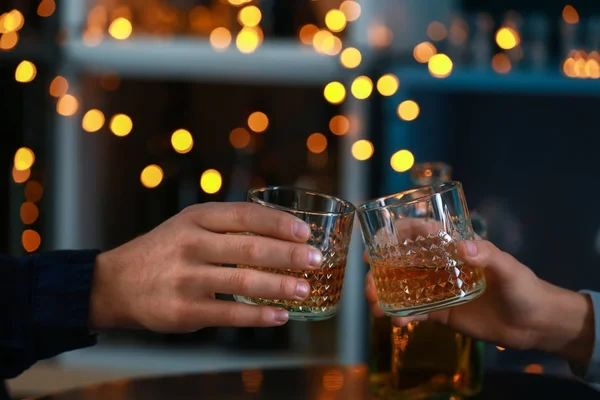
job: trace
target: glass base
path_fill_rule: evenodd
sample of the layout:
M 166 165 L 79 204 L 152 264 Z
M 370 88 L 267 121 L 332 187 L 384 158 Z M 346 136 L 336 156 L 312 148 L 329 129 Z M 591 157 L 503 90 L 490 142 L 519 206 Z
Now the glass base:
M 394 317 L 405 317 L 423 315 L 439 310 L 460 305 L 478 298 L 485 290 L 485 284 L 483 284 L 474 291 L 462 297 L 457 297 L 448 299 L 438 302 L 425 304 L 413 307 L 399 309 L 395 309 L 386 307 L 382 304 L 380 304 L 384 314 Z
M 314 312 L 291 310 L 285 307 L 280 304 L 270 302 L 266 299 L 264 304 L 259 304 L 253 301 L 246 297 L 242 296 L 234 295 L 235 301 L 246 304 L 253 305 L 263 305 L 284 308 L 288 311 L 289 315 L 289 320 L 298 321 L 323 321 L 329 319 L 333 317 L 337 314 L 337 305 L 329 308 L 326 312 Z

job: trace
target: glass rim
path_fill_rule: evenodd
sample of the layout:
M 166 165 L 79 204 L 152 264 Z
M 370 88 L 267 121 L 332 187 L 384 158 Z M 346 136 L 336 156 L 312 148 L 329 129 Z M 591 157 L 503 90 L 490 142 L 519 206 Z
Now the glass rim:
M 462 183 L 458 181 L 447 181 L 429 185 L 423 187 L 408 189 L 400 192 L 370 200 L 356 207 L 358 213 L 364 213 L 372 211 L 377 211 L 386 210 L 392 208 L 405 206 L 424 201 L 429 198 L 450 192 L 450 191 L 462 188 Z M 434 192 L 402 202 L 401 197 L 405 195 L 423 190 L 426 188 L 432 188 Z M 388 200 L 400 196 L 395 204 L 388 204 L 378 205 L 374 207 L 369 207 L 371 204 L 385 202 Z
M 263 186 L 261 187 L 250 188 L 248 191 L 248 196 L 252 198 L 252 200 L 263 206 L 273 208 L 281 211 L 292 212 L 299 212 L 311 215 L 324 216 L 343 216 L 355 213 L 357 209 L 355 205 L 348 201 L 325 193 L 310 189 L 292 186 Z M 338 212 L 327 212 L 311 211 L 299 209 L 296 209 L 272 203 L 261 199 L 256 196 L 256 193 L 270 191 L 275 191 L 278 190 L 287 190 L 300 191 L 308 194 L 317 196 L 338 202 L 349 210 Z

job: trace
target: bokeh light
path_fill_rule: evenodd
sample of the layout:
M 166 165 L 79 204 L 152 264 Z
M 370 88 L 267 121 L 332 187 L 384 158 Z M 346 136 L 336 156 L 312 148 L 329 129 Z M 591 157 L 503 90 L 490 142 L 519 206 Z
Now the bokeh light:
M 24 171 L 30 169 L 33 165 L 35 161 L 35 156 L 34 152 L 30 149 L 26 147 L 21 147 L 15 152 L 14 159 L 14 168 L 18 171 Z
M 260 133 L 264 132 L 268 128 L 269 120 L 266 114 L 260 111 L 256 111 L 251 114 L 248 118 L 248 126 L 253 132 Z
M 370 141 L 362 139 L 355 142 L 352 146 L 351 151 L 353 156 L 356 160 L 363 161 L 367 160 L 373 156 L 374 150 L 374 146 Z
M 131 133 L 133 127 L 133 123 L 130 117 L 124 114 L 116 114 L 111 118 L 110 125 L 110 129 L 115 136 L 122 137 L 126 136 Z
M 511 62 L 509 58 L 506 54 L 502 53 L 497 53 L 492 59 L 492 66 L 494 70 L 498 73 L 503 74 L 510 72 L 511 68 Z
M 344 14 L 347 21 L 351 22 L 356 20 L 360 17 L 361 11 L 361 7 L 359 3 L 355 1 L 351 0 L 345 0 L 340 4 L 339 10 Z
M 240 127 L 232 130 L 229 136 L 229 140 L 231 145 L 235 148 L 240 149 L 245 148 L 251 143 L 251 138 L 250 133 L 245 129 Z
M 162 182 L 164 175 L 162 168 L 155 164 L 152 164 L 145 167 L 142 171 L 140 176 L 140 180 L 143 186 L 147 188 L 156 188 Z
M 351 85 L 351 92 L 355 98 L 362 100 L 368 98 L 371 94 L 373 90 L 373 82 L 369 77 L 365 76 L 360 76 L 355 78 Z
M 440 78 L 445 78 L 449 76 L 452 72 L 453 64 L 450 58 L 444 54 L 440 53 L 434 55 L 429 59 L 428 64 L 428 68 L 430 73 L 433 77 Z
M 118 40 L 124 40 L 130 37 L 132 33 L 133 28 L 131 22 L 127 19 L 122 17 L 118 17 L 112 22 L 109 27 L 109 34 L 114 38 Z
M 102 128 L 105 121 L 105 117 L 103 113 L 99 110 L 95 109 L 92 109 L 84 114 L 82 121 L 82 126 L 83 130 L 91 133 L 96 132 Z
M 345 99 L 346 95 L 346 90 L 342 83 L 335 81 L 327 84 L 324 90 L 324 96 L 327 101 L 332 104 L 338 104 L 342 103 Z
M 39 233 L 33 230 L 29 229 L 22 232 L 22 245 L 25 251 L 30 252 L 28 253 L 35 252 L 40 247 L 41 243 L 41 237 Z
M 299 32 L 299 37 L 302 43 L 306 45 L 310 45 L 313 43 L 313 39 L 316 33 L 319 32 L 319 28 L 316 26 L 312 24 L 307 24 L 302 27 Z
M 248 54 L 254 52 L 258 47 L 260 43 L 260 39 L 257 31 L 251 28 L 245 27 L 238 34 L 236 38 L 236 45 L 238 49 L 241 53 Z
M 51 96 L 59 98 L 59 97 L 64 96 L 67 92 L 69 87 L 68 82 L 65 78 L 61 76 L 56 76 L 52 81 L 50 85 L 49 92 Z
M 350 122 L 348 118 L 342 115 L 337 115 L 332 117 L 329 123 L 329 128 L 331 132 L 335 135 L 341 136 L 346 134 L 350 128 Z
M 502 27 L 496 32 L 495 39 L 499 47 L 505 50 L 509 50 L 515 48 L 520 42 L 520 38 L 518 32 L 514 29 L 510 27 Z
M 328 11 L 325 17 L 325 23 L 328 29 L 333 32 L 340 32 L 344 30 L 347 24 L 347 20 L 345 14 L 339 10 L 335 9 Z
M 405 100 L 399 105 L 397 109 L 397 113 L 400 118 L 405 121 L 412 121 L 416 119 L 419 115 L 420 111 L 420 107 L 415 101 L 411 100 Z
M 40 183 L 36 181 L 31 180 L 26 183 L 24 191 L 25 193 L 25 198 L 28 202 L 32 202 L 34 203 L 38 202 L 42 199 L 44 190 Z
M 35 65 L 31 61 L 24 60 L 18 65 L 15 71 L 15 81 L 22 83 L 27 83 L 33 81 L 37 74 L 37 70 Z
M 562 16 L 565 22 L 569 24 L 577 24 L 579 21 L 579 15 L 576 9 L 571 5 L 567 5 L 563 8 L 562 15 Z
M 428 42 L 423 42 L 416 45 L 413 51 L 413 55 L 416 61 L 420 63 L 427 63 L 433 55 L 437 54 L 437 49 L 432 43 Z
M 221 188 L 222 184 L 222 179 L 221 174 L 216 169 L 210 169 L 203 172 L 200 179 L 200 185 L 202 190 L 208 194 L 214 194 L 218 192 Z
M 441 22 L 437 21 L 432 21 L 428 26 L 427 30 L 427 34 L 430 39 L 434 41 L 440 41 L 444 40 L 447 36 L 448 32 L 445 26 Z
M 55 11 L 56 9 L 56 5 L 54 0 L 42 0 L 38 6 L 37 10 L 37 14 L 41 17 L 48 17 L 52 15 Z
M 409 170 L 414 164 L 415 159 L 413 154 L 408 150 L 400 150 L 393 154 L 390 161 L 391 166 L 395 172 L 405 172 Z
M 380 94 L 384 96 L 391 96 L 396 93 L 399 88 L 400 83 L 398 78 L 393 74 L 386 74 L 381 76 L 377 82 L 377 89 Z
M 0 34 L 0 49 L 5 50 L 10 50 L 16 46 L 18 42 L 19 38 L 19 36 L 17 32 L 5 32 L 7 33 Z
M 39 209 L 36 204 L 30 202 L 26 202 L 21 205 L 20 210 L 20 217 L 23 224 L 28 225 L 35 223 L 39 216 Z
M 218 51 L 222 51 L 226 49 L 230 46 L 232 39 L 231 32 L 227 28 L 223 27 L 218 27 L 213 30 L 210 34 L 209 39 L 211 45 L 214 49 Z
M 352 47 L 350 47 L 345 49 L 341 52 L 340 59 L 341 64 L 346 68 L 351 69 L 355 68 L 359 66 L 362 60 L 362 56 L 359 50 Z
M 56 108 L 58 114 L 64 116 L 72 116 L 77 112 L 78 108 L 78 102 L 74 95 L 66 94 L 59 98 Z
M 309 151 L 316 154 L 320 154 L 326 150 L 328 144 L 327 139 L 323 134 L 319 133 L 312 133 L 308 138 L 306 144 Z
M 191 151 L 193 147 L 194 143 L 193 137 L 189 131 L 184 129 L 177 129 L 171 136 L 171 143 L 173 148 L 176 152 L 181 154 L 185 154 Z
M 30 169 L 26 169 L 22 171 L 17 170 L 13 165 L 12 172 L 12 177 L 14 182 L 17 183 L 22 183 L 26 182 L 29 178 L 31 174 L 31 170 Z

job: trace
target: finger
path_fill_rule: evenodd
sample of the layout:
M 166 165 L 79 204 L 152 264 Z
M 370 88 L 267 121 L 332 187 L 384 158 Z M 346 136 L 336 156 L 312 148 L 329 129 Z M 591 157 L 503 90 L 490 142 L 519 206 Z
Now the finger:
M 243 203 L 212 203 L 193 206 L 189 211 L 198 225 L 210 231 L 219 233 L 236 232 L 250 232 L 265 236 L 298 242 L 306 242 L 310 237 L 310 228 L 307 223 L 288 213 L 271 208 L 252 203 Z
M 516 259 L 507 253 L 498 249 L 495 245 L 488 241 L 482 240 L 477 240 L 473 241 L 459 241 L 458 252 L 459 257 L 466 263 L 481 268 L 490 268 L 499 273 L 507 273 L 521 264 Z
M 371 311 L 375 317 L 380 317 L 385 316 L 380 306 L 374 282 L 373 276 L 371 271 L 369 271 L 366 277 L 365 284 L 365 295 Z
M 223 264 L 237 264 L 286 269 L 316 269 L 320 267 L 323 261 L 323 256 L 319 250 L 306 244 L 294 243 L 262 236 L 210 234 L 210 239 L 206 242 L 211 244 L 206 250 L 202 257 L 209 262 Z
M 257 297 L 270 299 L 291 300 L 300 301 L 304 300 L 309 296 L 311 289 L 310 285 L 306 280 L 286 275 L 276 274 L 249 269 L 214 267 L 205 267 L 202 272 L 202 282 L 198 282 L 197 286 L 201 286 L 210 292 L 225 294 L 232 294 L 250 297 Z
M 289 313 L 284 309 L 274 307 L 250 305 L 231 301 L 214 300 L 203 303 L 196 308 L 192 310 L 190 317 L 198 320 L 202 327 L 271 327 L 284 325 L 289 319 Z

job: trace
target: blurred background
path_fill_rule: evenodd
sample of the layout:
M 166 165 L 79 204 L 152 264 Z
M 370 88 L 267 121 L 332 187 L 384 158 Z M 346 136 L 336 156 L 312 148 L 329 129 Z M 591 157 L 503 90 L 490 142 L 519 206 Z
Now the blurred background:
M 190 204 L 209 201 L 244 201 L 248 187 L 264 185 L 295 185 L 336 194 L 355 203 L 411 187 L 410 171 L 416 162 L 442 161 L 452 165 L 454 178 L 463 182 L 470 207 L 487 222 L 490 239 L 531 267 L 542 278 L 571 289 L 600 289 L 600 215 L 597 211 L 600 89 L 600 3 L 595 1 L 521 0 L 259 0 L 0 0 L 0 123 L 2 128 L 0 198 L 0 250 L 17 256 L 53 249 L 112 248 L 143 233 Z M 34 395 L 121 377 L 322 363 L 354 363 L 367 359 L 368 315 L 363 297 L 364 266 L 360 234 L 355 234 L 345 283 L 342 310 L 336 318 L 320 323 L 293 322 L 276 329 L 206 329 L 192 335 L 174 336 L 135 332 L 114 332 L 102 335 L 99 346 L 44 361 L 10 384 L 16 395 Z M 488 367 L 558 375 L 569 374 L 565 363 L 537 353 L 509 351 L 489 345 L 485 356 Z

